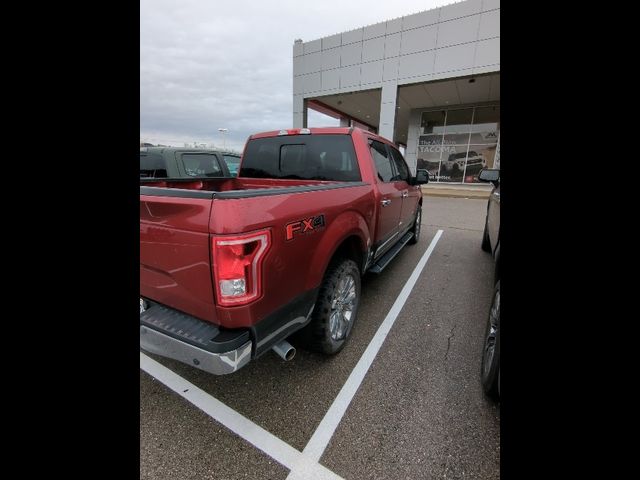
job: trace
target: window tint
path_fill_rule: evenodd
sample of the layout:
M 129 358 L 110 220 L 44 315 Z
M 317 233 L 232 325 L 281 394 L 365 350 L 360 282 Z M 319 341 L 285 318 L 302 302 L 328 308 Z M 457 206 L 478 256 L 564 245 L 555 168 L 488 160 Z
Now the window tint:
M 386 147 L 383 143 L 376 141 L 371 141 L 370 150 L 380 180 L 384 182 L 389 182 L 393 181 L 393 178 L 396 173 L 392 165 L 392 161 L 389 157 Z
M 324 180 L 333 181 L 360 181 L 361 177 L 351 137 L 347 135 L 291 135 L 253 139 L 248 142 L 244 155 L 240 173 L 240 177 Z
M 161 155 L 154 154 L 140 153 L 140 178 L 167 178 L 167 172 L 165 162 Z
M 237 176 L 239 164 L 240 162 L 240 158 L 239 156 L 229 155 L 223 155 L 223 157 L 232 176 Z
M 280 150 L 280 168 L 282 172 L 286 172 L 288 176 L 292 176 L 295 178 L 302 178 L 305 174 L 305 167 L 306 147 L 303 143 L 298 145 L 281 145 Z
M 397 172 L 398 172 L 396 178 L 403 181 L 409 182 L 409 176 L 410 178 L 409 170 L 400 152 L 396 149 L 392 147 L 389 147 L 390 152 L 391 151 L 393 159 L 394 160 Z
M 224 175 L 220 167 L 216 156 L 211 154 L 189 153 L 181 154 L 182 161 L 186 175 L 194 177 L 201 177 L 205 176 L 210 177 L 220 177 Z

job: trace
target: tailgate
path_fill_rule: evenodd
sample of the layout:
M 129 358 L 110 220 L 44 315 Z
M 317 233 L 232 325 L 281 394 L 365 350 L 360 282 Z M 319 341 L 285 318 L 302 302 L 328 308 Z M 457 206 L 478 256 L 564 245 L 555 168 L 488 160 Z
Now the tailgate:
M 215 322 L 215 309 L 210 261 L 209 220 L 212 203 L 212 198 L 186 198 L 170 196 L 140 195 L 140 295 L 157 302 L 204 320 Z

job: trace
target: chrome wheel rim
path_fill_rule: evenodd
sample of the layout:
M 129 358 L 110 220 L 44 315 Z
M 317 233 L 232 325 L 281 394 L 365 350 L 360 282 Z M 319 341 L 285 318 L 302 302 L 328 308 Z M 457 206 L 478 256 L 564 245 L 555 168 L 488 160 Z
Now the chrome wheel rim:
M 415 233 L 414 233 L 416 241 L 419 240 L 421 225 L 421 209 L 419 209 L 418 212 L 417 216 L 416 221 Z
M 485 341 L 483 371 L 483 376 L 486 378 L 492 365 L 495 353 L 496 342 L 496 338 L 499 326 L 498 326 L 500 311 L 500 291 L 498 290 L 495 295 L 489 314 L 489 323 L 487 335 Z
M 335 341 L 344 339 L 349 331 L 353 319 L 354 311 L 356 304 L 356 282 L 352 275 L 348 274 L 341 277 L 338 282 L 331 305 L 330 319 L 329 326 L 331 338 Z

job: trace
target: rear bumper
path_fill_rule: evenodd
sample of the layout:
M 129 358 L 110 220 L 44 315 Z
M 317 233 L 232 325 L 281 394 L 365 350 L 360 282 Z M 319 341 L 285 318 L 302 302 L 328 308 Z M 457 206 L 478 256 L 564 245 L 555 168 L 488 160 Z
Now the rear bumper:
M 154 304 L 145 311 L 140 314 L 140 348 L 148 352 L 176 360 L 215 375 L 222 375 L 232 373 L 246 365 L 251 360 L 252 344 L 248 330 L 230 331 L 222 331 L 216 326 L 158 304 Z
M 226 352 L 218 353 L 210 352 L 180 341 L 149 328 L 141 325 L 140 330 L 140 347 L 144 350 L 188 364 L 215 375 L 222 375 L 232 373 L 243 367 L 251 358 L 252 344 L 250 340 L 240 347 Z
M 142 312 L 142 302 L 140 317 L 140 348 L 148 352 L 176 360 L 216 375 L 222 375 L 236 372 L 252 359 L 267 353 L 276 344 L 308 324 L 317 295 L 317 288 L 304 293 L 251 327 L 244 329 L 224 329 L 210 323 L 157 303 L 148 301 L 152 305 Z

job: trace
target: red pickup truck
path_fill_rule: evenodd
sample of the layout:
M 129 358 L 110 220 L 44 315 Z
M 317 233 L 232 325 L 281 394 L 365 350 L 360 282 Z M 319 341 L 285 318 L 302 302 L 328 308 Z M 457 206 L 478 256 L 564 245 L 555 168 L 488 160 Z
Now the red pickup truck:
M 414 177 L 397 148 L 385 138 L 357 128 L 333 127 L 274 131 L 252 135 L 244 148 L 238 178 L 140 179 L 140 343 L 142 350 L 172 358 L 214 374 L 228 374 L 272 349 L 288 360 L 296 351 L 285 339 L 295 332 L 304 347 L 331 355 L 341 350 L 349 336 L 357 316 L 362 275 L 367 271 L 379 273 L 407 243 L 416 243 L 420 233 L 422 197 L 419 184 L 428 182 L 428 171 L 419 169 Z

